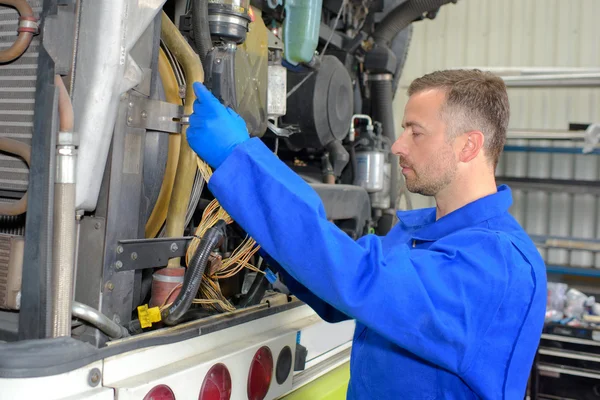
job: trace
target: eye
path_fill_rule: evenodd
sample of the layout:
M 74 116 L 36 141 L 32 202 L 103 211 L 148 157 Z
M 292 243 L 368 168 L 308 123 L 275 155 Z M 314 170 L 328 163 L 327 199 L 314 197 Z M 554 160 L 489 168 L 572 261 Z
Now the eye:
M 415 137 L 421 136 L 422 134 L 421 132 L 415 131 L 413 129 L 412 134 Z

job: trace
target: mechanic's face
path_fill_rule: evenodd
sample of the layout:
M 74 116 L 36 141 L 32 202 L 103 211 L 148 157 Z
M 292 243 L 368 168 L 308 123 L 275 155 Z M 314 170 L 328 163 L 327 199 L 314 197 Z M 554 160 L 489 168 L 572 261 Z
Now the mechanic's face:
M 392 152 L 399 156 L 399 162 L 409 191 L 428 196 L 433 196 L 450 184 L 455 176 L 458 162 L 457 155 L 453 146 L 453 140 L 448 140 L 447 133 L 447 125 L 441 113 L 442 107 L 445 101 L 445 92 L 436 88 L 417 93 L 411 96 L 406 106 L 402 126 L 404 130 L 392 147 Z

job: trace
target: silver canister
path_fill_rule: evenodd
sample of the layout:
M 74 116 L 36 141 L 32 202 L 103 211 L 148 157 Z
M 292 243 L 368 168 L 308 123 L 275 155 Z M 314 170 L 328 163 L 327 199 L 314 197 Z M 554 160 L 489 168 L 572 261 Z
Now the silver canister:
M 286 101 L 287 87 L 287 69 L 279 64 L 270 64 L 268 67 L 268 83 L 267 106 L 268 118 L 275 118 L 283 116 L 286 114 L 286 107 L 287 99 Z
M 354 184 L 362 187 L 370 193 L 382 191 L 384 187 L 384 175 L 385 155 L 383 152 L 373 151 L 365 151 L 363 152 L 357 152 L 356 155 L 357 169 Z

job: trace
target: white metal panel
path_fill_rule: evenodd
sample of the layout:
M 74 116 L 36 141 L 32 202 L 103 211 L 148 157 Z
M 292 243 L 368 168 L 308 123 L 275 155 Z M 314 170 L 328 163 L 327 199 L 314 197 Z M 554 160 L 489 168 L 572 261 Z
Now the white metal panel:
M 463 67 L 577 67 L 600 68 L 600 31 L 597 27 L 597 17 L 600 13 L 600 2 L 596 0 L 573 0 L 569 1 L 549 0 L 459 0 L 458 4 L 444 5 L 435 20 L 415 23 L 412 44 L 394 103 L 397 119 L 401 119 L 407 99 L 405 90 L 413 79 L 434 70 Z M 511 212 L 531 234 L 600 238 L 600 206 L 596 196 L 514 190 L 514 202 Z M 570 123 L 600 122 L 600 88 L 571 88 L 550 89 L 509 88 L 511 111 L 510 129 L 568 129 Z M 505 176 L 563 179 L 600 179 L 597 155 L 533 153 L 513 153 L 505 152 L 496 173 Z M 577 266 L 593 266 L 600 267 L 600 256 L 581 251 L 550 250 L 542 252 L 549 264 L 567 264 Z M 540 142 L 518 140 L 507 144 L 522 146 L 574 146 L 570 144 L 545 141 Z M 415 207 L 433 206 L 433 199 L 414 195 L 413 202 Z
M 65 373 L 51 376 L 35 378 L 13 379 L 0 379 L 0 399 L 36 399 L 59 400 L 110 400 L 114 399 L 114 393 L 112 389 L 99 386 L 93 387 L 88 384 L 90 371 L 96 368 L 102 372 L 102 361 L 98 361 L 87 366 Z

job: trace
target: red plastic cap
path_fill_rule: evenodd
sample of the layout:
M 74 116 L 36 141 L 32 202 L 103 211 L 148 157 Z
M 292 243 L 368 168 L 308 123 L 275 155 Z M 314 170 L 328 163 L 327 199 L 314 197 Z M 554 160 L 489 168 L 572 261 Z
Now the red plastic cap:
M 247 392 L 249 400 L 263 400 L 268 393 L 272 378 L 274 365 L 271 350 L 267 347 L 261 347 L 255 355 L 252 361 L 249 374 Z
M 208 372 L 203 382 L 198 400 L 230 400 L 232 389 L 232 383 L 230 373 L 224 364 L 215 364 Z
M 171 389 L 166 385 L 159 385 L 150 390 L 143 400 L 176 400 L 175 396 Z

